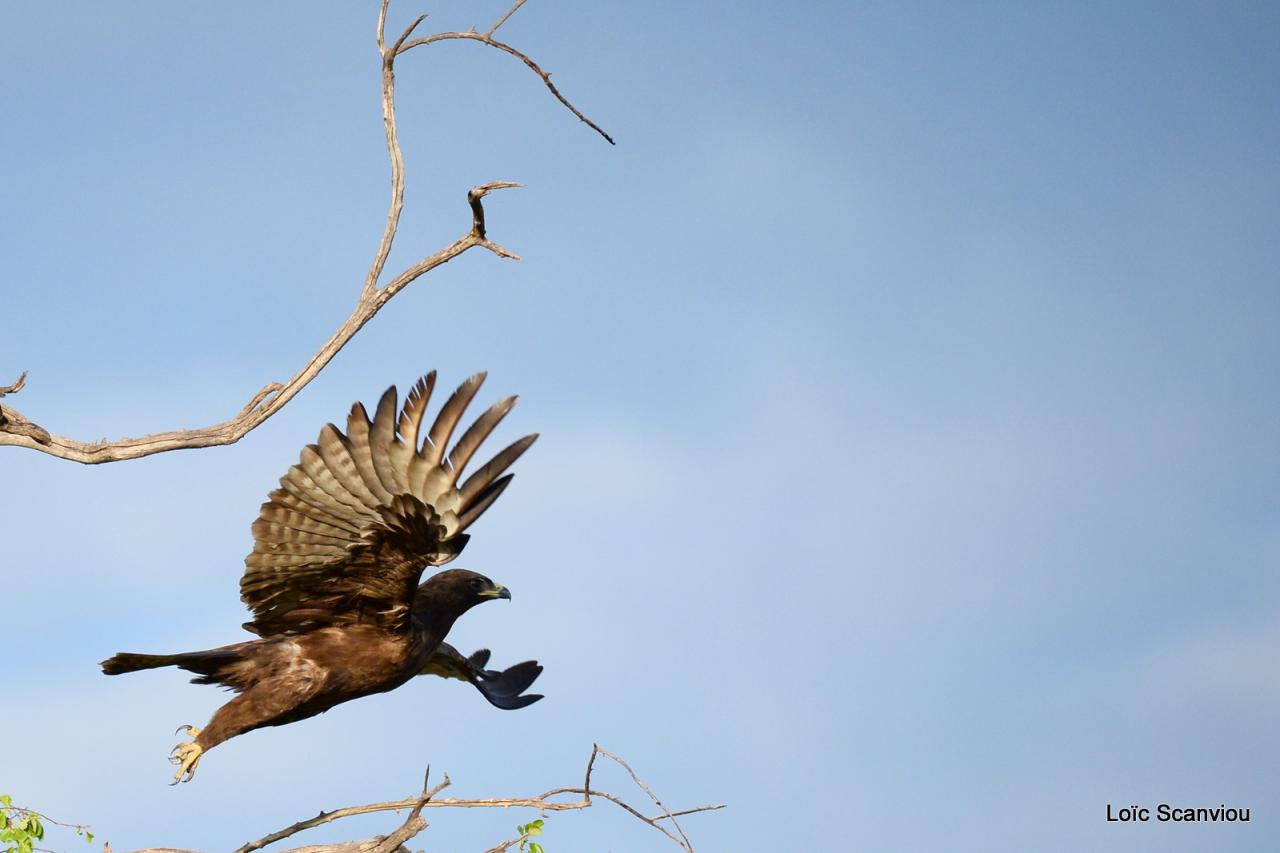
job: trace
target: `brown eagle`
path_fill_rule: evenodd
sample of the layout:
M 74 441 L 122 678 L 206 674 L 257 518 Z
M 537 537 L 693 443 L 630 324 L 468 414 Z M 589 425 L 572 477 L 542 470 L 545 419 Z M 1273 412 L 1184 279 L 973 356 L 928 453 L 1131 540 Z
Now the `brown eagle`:
M 465 532 L 508 486 L 513 475 L 503 473 L 536 440 L 536 433 L 517 440 L 459 483 L 460 474 L 484 440 L 514 406 L 515 396 L 501 400 L 481 415 L 445 453 L 457 425 L 486 376 L 471 376 L 445 402 L 420 447 L 418 438 L 435 381 L 434 371 L 414 384 L 398 417 L 395 386 L 382 395 L 372 422 L 359 402 L 352 407 L 345 435 L 330 423 L 286 473 L 251 527 L 256 541 L 240 585 L 242 599 L 254 613 L 245 628 L 260 638 L 210 650 L 168 655 L 120 653 L 101 663 L 107 675 L 173 665 L 197 674 L 194 683 L 224 685 L 239 694 L 217 710 L 206 727 L 181 726 L 193 739 L 174 748 L 171 761 L 180 766 L 173 782 L 190 781 L 203 754 L 221 742 L 259 727 L 282 725 L 314 716 L 350 699 L 394 689 L 421 673 L 470 681 L 495 707 L 521 708 L 543 697 L 523 694 L 543 669 L 531 660 L 502 671 L 487 670 L 488 650 L 466 657 L 443 641 L 457 618 L 479 602 L 512 598 L 508 589 L 464 568 L 443 571 L 418 584 L 425 568 L 451 562 L 469 541 Z

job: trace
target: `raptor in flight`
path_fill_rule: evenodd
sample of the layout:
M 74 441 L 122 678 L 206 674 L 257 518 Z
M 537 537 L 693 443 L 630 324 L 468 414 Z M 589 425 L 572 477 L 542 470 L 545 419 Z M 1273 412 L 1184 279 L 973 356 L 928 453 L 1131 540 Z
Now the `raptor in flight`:
M 523 694 L 543 669 L 531 660 L 499 672 L 486 669 L 489 653 L 483 649 L 467 658 L 444 641 L 455 620 L 477 603 L 512 597 L 505 587 L 464 568 L 440 572 L 419 583 L 425 568 L 453 561 L 469 540 L 466 531 L 506 488 L 513 476 L 504 472 L 537 438 L 531 434 L 511 444 L 459 483 L 461 474 L 484 440 L 513 407 L 515 396 L 499 401 L 480 416 L 445 454 L 451 437 L 486 375 L 478 374 L 465 381 L 444 404 L 420 446 L 419 435 L 435 382 L 434 372 L 415 383 L 398 415 L 395 387 L 383 394 L 371 421 L 360 403 L 353 405 L 345 434 L 329 423 L 270 494 L 252 527 L 255 540 L 240 587 L 254 618 L 243 626 L 259 638 L 210 650 L 167 655 L 119 653 L 101 664 L 107 675 L 173 665 L 197 674 L 194 683 L 224 685 L 239 694 L 218 709 L 204 729 L 182 726 L 193 739 L 174 748 L 175 782 L 190 780 L 203 754 L 218 744 L 253 729 L 300 721 L 357 697 L 393 690 L 421 673 L 468 680 L 496 707 L 515 710 L 543 697 Z

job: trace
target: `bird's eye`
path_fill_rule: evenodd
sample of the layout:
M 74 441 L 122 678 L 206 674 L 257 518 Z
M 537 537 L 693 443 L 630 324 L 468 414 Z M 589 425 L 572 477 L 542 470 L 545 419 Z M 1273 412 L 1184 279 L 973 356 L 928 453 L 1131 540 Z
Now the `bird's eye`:
M 479 578 L 475 578 L 470 581 L 470 587 L 474 590 L 480 590 L 484 588 L 484 581 Z

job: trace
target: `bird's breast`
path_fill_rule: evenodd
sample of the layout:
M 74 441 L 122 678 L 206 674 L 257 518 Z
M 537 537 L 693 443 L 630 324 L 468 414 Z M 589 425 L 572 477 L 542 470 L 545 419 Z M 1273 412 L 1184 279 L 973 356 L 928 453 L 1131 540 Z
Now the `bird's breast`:
M 427 648 L 429 640 L 419 631 L 392 632 L 366 625 L 355 625 L 321 629 L 300 639 L 301 652 L 321 670 L 328 674 L 329 686 L 344 693 L 360 695 L 392 689 L 408 680 L 421 669 L 432 650 Z

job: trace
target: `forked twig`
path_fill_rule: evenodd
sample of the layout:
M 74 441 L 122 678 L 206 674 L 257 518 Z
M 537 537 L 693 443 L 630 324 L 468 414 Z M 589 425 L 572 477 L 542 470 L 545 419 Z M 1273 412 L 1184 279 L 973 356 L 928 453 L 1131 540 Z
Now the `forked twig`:
M 0 444 L 5 433 L 22 436 L 33 442 L 42 449 L 51 444 L 52 438 L 48 432 L 37 425 L 32 423 L 14 409 L 0 405 Z M 12 385 L 0 387 L 0 398 L 21 391 L 26 383 L 27 371 L 23 371 L 18 378 Z
M 497 181 L 475 187 L 467 195 L 472 214 L 472 228 L 467 234 L 405 269 L 384 285 L 379 286 L 398 228 L 404 198 L 404 164 L 396 126 L 394 70 L 396 58 L 414 47 L 447 39 L 469 39 L 483 42 L 521 59 L 537 75 L 563 105 L 612 144 L 613 140 L 574 106 L 551 83 L 550 76 L 527 55 L 491 37 L 525 2 L 519 0 L 485 33 L 443 33 L 413 40 L 409 38 L 426 16 L 418 16 L 389 48 L 386 43 L 385 31 L 389 0 L 381 0 L 377 24 L 377 43 L 382 63 L 382 101 L 384 125 L 391 171 L 391 198 L 385 228 L 353 312 L 309 361 L 286 382 L 272 382 L 260 389 L 232 419 L 203 428 L 168 431 L 135 438 L 84 442 L 48 432 L 12 408 L 0 405 L 0 445 L 26 447 L 63 459 L 92 464 L 132 459 L 173 450 L 233 444 L 276 413 L 304 388 L 392 297 L 418 278 L 473 248 L 484 248 L 499 257 L 518 260 L 519 256 L 487 238 L 481 198 L 493 190 L 521 186 L 513 181 Z M 26 373 L 14 385 L 0 388 L 0 397 L 23 389 Z
M 446 773 L 444 780 L 432 788 L 428 789 L 424 778 L 424 789 L 421 795 L 415 798 L 394 803 L 382 803 L 336 809 L 328 812 L 322 811 L 314 817 L 297 822 L 281 830 L 269 834 L 255 841 L 247 843 L 235 851 L 235 853 L 248 853 L 260 849 L 299 832 L 350 816 L 389 810 L 397 810 L 408 807 L 414 810 L 409 817 L 417 817 L 425 805 L 437 794 L 452 784 Z

